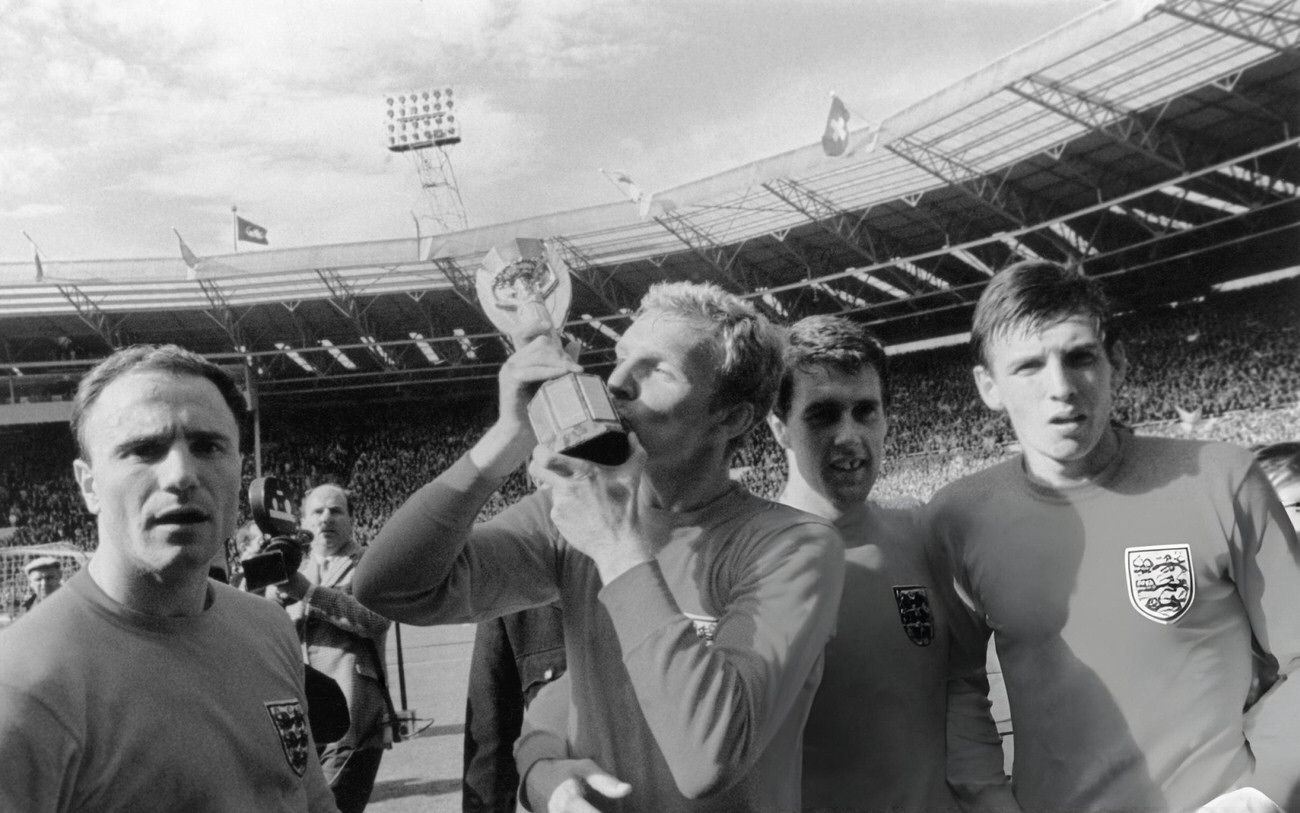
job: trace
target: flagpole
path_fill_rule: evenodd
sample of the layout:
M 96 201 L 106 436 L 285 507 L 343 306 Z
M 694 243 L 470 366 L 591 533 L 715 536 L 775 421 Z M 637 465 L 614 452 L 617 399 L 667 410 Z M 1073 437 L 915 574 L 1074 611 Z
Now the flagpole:
M 238 250 L 238 231 L 237 208 L 234 204 L 231 208 L 232 214 L 232 243 L 236 254 Z

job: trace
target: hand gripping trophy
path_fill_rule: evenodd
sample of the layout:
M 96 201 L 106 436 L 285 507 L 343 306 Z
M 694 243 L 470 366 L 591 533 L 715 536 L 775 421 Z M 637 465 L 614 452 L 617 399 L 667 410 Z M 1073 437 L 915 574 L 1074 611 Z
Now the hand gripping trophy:
M 509 337 L 516 349 L 539 335 L 550 333 L 559 342 L 559 328 L 565 321 L 573 292 L 568 269 L 555 251 L 538 239 L 519 238 L 493 248 L 485 257 L 476 275 L 476 289 L 480 305 L 491 322 Z M 572 373 L 544 382 L 528 406 L 530 421 L 539 442 L 553 451 L 604 465 L 618 465 L 630 455 L 628 438 L 601 377 L 584 373 Z

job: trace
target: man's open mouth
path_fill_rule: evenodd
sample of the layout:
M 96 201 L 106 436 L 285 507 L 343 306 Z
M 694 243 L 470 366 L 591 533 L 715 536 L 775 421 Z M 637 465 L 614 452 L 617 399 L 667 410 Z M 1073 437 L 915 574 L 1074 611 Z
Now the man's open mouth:
M 155 516 L 149 522 L 150 526 L 163 525 L 185 525 L 205 522 L 210 518 L 207 513 L 198 509 L 175 509 Z

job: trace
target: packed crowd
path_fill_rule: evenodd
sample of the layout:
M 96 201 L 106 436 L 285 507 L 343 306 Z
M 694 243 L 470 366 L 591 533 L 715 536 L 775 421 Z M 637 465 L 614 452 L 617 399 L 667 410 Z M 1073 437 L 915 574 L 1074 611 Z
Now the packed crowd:
M 1116 418 L 1145 432 L 1228 440 L 1248 446 L 1292 438 L 1300 395 L 1300 285 L 1290 281 L 1122 317 L 1117 321 L 1133 362 L 1116 402 Z M 368 542 L 405 497 L 448 466 L 480 435 L 491 417 L 477 404 L 446 407 L 433 414 L 423 405 L 346 411 L 328 408 L 263 420 L 263 474 L 285 479 L 296 502 L 309 484 L 337 481 L 361 496 L 356 513 L 357 539 Z M 983 407 L 971 379 L 969 351 L 963 344 L 891 358 L 892 413 L 884 470 L 876 499 L 901 503 L 924 500 L 945 483 L 1004 458 L 1014 443 L 1007 421 Z M 35 544 L 66 540 L 90 550 L 94 544 L 93 526 L 69 473 L 75 450 L 65 426 L 38 426 L 0 440 L 0 525 L 18 526 L 5 544 Z M 765 426 L 758 426 L 734 462 L 735 476 L 755 493 L 772 498 L 786 478 L 786 460 Z M 528 492 L 530 484 L 521 470 L 484 506 L 490 516 Z M 255 477 L 252 456 L 245 456 L 245 483 Z

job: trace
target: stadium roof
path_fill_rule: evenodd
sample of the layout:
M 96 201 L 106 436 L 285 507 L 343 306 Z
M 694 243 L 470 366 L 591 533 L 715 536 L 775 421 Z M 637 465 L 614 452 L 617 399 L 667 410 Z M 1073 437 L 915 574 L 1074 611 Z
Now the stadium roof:
M 449 399 L 489 387 L 507 347 L 476 305 L 473 275 L 487 250 L 514 237 L 542 237 L 558 249 L 574 273 L 574 295 L 567 332 L 589 346 L 584 363 L 608 362 L 613 339 L 650 283 L 664 279 L 709 280 L 753 298 L 782 320 L 814 313 L 847 313 L 872 325 L 892 345 L 965 331 L 973 304 L 991 273 L 1018 259 L 1039 257 L 1078 263 L 1130 308 L 1202 295 L 1213 285 L 1300 264 L 1300 0 L 1114 0 L 877 125 L 851 132 L 847 155 L 829 158 L 817 143 L 656 194 L 648 202 L 611 204 L 425 238 L 268 250 L 202 258 L 191 268 L 180 257 L 41 263 L 0 264 L 0 371 L 21 388 L 66 383 L 86 362 L 126 343 L 173 341 L 230 363 L 248 357 L 261 398 L 334 399 L 374 392 Z

